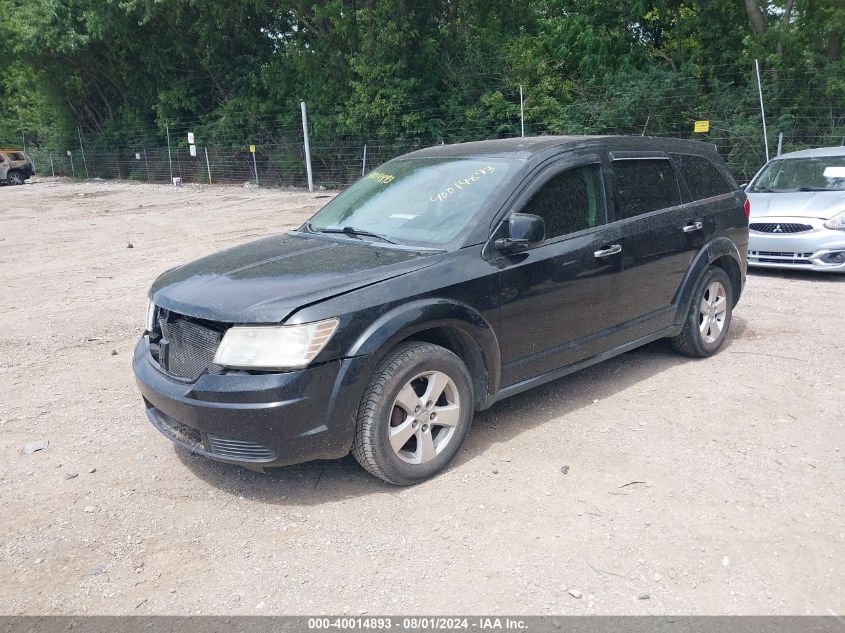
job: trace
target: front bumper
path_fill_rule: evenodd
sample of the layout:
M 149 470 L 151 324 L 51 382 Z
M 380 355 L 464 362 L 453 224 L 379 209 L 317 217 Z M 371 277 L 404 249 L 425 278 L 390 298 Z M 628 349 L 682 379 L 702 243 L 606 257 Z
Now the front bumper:
M 829 272 L 845 272 L 845 231 L 830 230 L 823 226 L 824 220 L 817 219 L 780 217 L 774 218 L 765 218 L 752 218 L 751 222 L 763 222 L 777 225 L 795 223 L 810 225 L 812 230 L 796 233 L 766 233 L 749 231 L 748 266 Z
M 133 359 L 133 370 L 151 423 L 171 441 L 193 452 L 215 460 L 256 468 L 288 465 L 316 459 L 331 459 L 345 456 L 350 451 L 358 405 L 367 379 L 368 357 L 343 359 L 296 371 L 261 374 L 237 372 L 220 375 L 203 374 L 194 382 L 181 380 L 163 371 L 150 354 L 148 337 L 143 336 L 136 346 Z

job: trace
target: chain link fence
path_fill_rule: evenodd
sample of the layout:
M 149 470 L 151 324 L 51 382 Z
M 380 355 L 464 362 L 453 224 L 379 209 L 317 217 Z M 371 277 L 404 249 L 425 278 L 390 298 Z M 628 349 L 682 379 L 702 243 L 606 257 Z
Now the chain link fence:
M 37 148 L 28 148 L 39 176 L 69 177 L 83 179 L 119 179 L 153 183 L 170 183 L 177 177 L 184 183 L 219 184 L 242 184 L 253 181 L 263 186 L 307 187 L 307 176 L 304 145 L 291 142 L 258 146 L 254 155 L 245 147 L 196 147 L 195 157 L 187 148 L 144 147 L 106 151 L 84 151 L 76 148 L 70 153 Z M 310 148 L 314 186 L 328 189 L 342 188 L 352 183 L 374 167 L 392 158 L 431 144 L 419 139 L 393 143 L 373 141 L 335 143 L 313 143 Z M 654 133 L 650 135 L 693 139 L 714 143 L 738 181 L 746 182 L 767 161 L 761 137 L 720 132 L 717 127 L 713 133 L 683 135 Z M 845 145 L 845 138 L 837 134 L 814 134 L 801 137 L 799 141 L 783 136 L 782 152 L 807 147 Z M 771 142 L 770 155 L 775 155 L 779 140 L 775 137 Z M 539 135 L 535 129 L 525 129 L 532 136 Z M 481 139 L 472 136 L 467 141 Z
M 329 189 L 344 188 L 379 164 L 397 156 L 438 142 L 439 137 L 450 143 L 519 136 L 523 129 L 526 136 L 561 134 L 647 135 L 700 140 L 714 144 L 739 183 L 748 181 L 767 160 L 756 82 L 749 81 L 717 94 L 701 94 L 695 84 L 652 94 L 609 93 L 574 105 L 577 114 L 549 112 L 545 121 L 520 120 L 519 92 L 509 96 L 495 116 L 488 110 L 483 121 L 468 121 L 469 105 L 450 114 L 430 103 L 404 104 L 406 115 L 413 116 L 418 127 L 439 131 L 424 138 L 369 139 L 335 135 L 335 116 L 320 113 L 309 124 L 311 166 L 314 186 Z M 214 142 L 216 122 L 170 122 L 165 129 L 141 127 L 117 143 L 105 135 L 79 132 L 67 147 L 28 147 L 39 175 L 81 178 L 121 179 L 154 183 L 171 183 L 175 177 L 185 183 L 240 184 L 250 181 L 266 186 L 308 186 L 303 129 L 273 124 L 284 117 L 269 110 L 234 131 L 244 143 L 235 145 Z M 768 76 L 762 87 L 766 94 L 769 158 L 784 150 L 845 145 L 845 104 L 816 90 L 813 105 L 799 106 L 778 93 L 773 78 Z M 692 131 L 695 120 L 709 120 L 709 131 L 703 134 Z M 815 76 L 795 76 L 792 81 L 810 85 Z M 189 149 L 188 132 L 197 131 L 193 154 Z M 232 138 L 232 128 L 223 138 Z

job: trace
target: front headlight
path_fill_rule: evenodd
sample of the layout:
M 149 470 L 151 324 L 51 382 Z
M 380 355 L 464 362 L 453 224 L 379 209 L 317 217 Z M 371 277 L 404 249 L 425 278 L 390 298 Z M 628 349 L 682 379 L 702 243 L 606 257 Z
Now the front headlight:
M 148 303 L 145 326 L 145 332 L 149 333 L 153 331 L 155 323 L 156 307 L 155 303 L 151 299 Z
M 235 369 L 259 369 L 263 370 L 303 368 L 320 353 L 336 330 L 338 319 L 330 319 L 324 321 L 300 325 L 280 326 L 235 326 L 227 330 L 219 346 L 214 359 L 215 364 Z
M 845 231 L 845 211 L 838 214 L 825 222 L 823 226 L 829 229 L 836 230 L 840 230 Z

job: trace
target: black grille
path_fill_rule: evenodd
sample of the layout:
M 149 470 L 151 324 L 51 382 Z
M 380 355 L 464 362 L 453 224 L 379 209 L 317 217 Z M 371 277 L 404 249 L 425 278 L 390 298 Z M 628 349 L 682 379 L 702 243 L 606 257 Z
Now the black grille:
M 208 434 L 208 438 L 209 452 L 223 458 L 247 462 L 251 462 L 272 461 L 276 457 L 275 453 L 268 448 L 259 444 L 253 442 L 242 440 L 217 436 L 218 435 Z
M 278 457 L 274 451 L 260 444 L 245 440 L 220 436 L 204 432 L 177 421 L 160 410 L 148 404 L 148 412 L 155 427 L 170 440 L 196 453 L 231 461 L 239 462 L 264 463 L 273 461 Z
M 811 225 L 796 223 L 750 223 L 749 229 L 756 232 L 773 233 L 798 233 L 813 230 Z
M 212 363 L 223 335 L 220 331 L 185 317 L 171 313 L 159 321 L 162 337 L 159 346 L 159 362 L 164 369 L 173 375 L 192 380 L 196 380 L 202 373 L 221 374 L 225 369 Z

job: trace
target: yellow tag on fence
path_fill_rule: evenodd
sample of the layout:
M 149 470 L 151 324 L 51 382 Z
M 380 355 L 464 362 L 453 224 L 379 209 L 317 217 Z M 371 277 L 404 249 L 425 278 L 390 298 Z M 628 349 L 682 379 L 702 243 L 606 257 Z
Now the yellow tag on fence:
M 250 153 L 255 153 L 256 151 L 256 146 L 254 145 L 250 145 L 249 148 Z
M 706 133 L 710 131 L 710 120 L 698 120 L 700 121 L 695 121 L 694 126 L 694 133 Z

